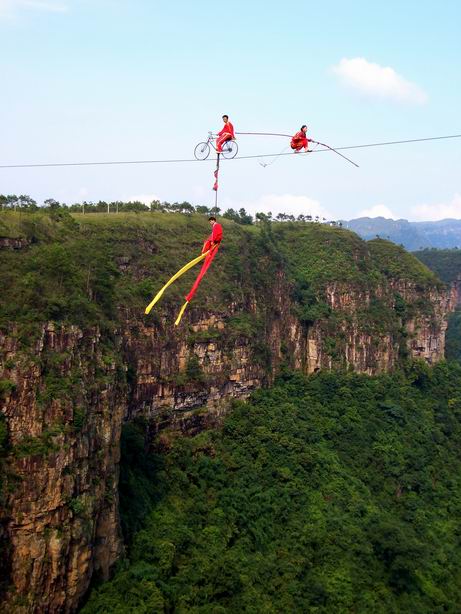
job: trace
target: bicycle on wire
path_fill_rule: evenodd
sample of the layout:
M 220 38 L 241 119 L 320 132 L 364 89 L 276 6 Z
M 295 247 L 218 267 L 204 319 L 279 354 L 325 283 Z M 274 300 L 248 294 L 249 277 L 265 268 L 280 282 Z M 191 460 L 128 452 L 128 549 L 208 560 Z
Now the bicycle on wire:
M 207 159 L 210 153 L 212 146 L 215 151 L 217 151 L 215 144 L 215 138 L 212 132 L 209 132 L 207 141 L 197 144 L 194 150 L 194 155 L 197 160 L 203 160 Z M 232 159 L 237 155 L 238 149 L 238 145 L 234 139 L 231 139 L 224 142 L 222 146 L 222 151 L 220 152 L 224 158 L 228 159 Z

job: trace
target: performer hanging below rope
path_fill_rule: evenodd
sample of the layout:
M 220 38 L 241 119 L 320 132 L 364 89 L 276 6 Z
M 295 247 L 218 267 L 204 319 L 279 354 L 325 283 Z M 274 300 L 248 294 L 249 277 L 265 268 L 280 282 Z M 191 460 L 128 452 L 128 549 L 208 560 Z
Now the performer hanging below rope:
M 176 273 L 169 280 L 157 293 L 149 305 L 145 308 L 145 315 L 149 314 L 153 307 L 161 298 L 165 290 L 181 276 L 201 261 L 204 261 L 201 269 L 196 279 L 176 320 L 175 325 L 178 325 L 187 306 L 192 299 L 201 281 L 211 264 L 217 252 L 222 239 L 223 233 L 222 226 L 216 220 L 216 216 L 210 216 L 209 219 L 212 229 L 211 233 L 204 243 L 201 255 L 195 258 L 184 266 Z
M 212 228 L 212 231 L 210 235 L 205 241 L 202 250 L 202 254 L 213 248 L 218 245 L 222 240 L 223 232 L 221 223 L 218 223 L 215 216 L 209 216 L 209 222 Z
M 209 221 L 212 227 L 212 231 L 211 234 L 205 242 L 202 249 L 202 254 L 206 254 L 205 260 L 199 273 L 189 293 L 185 298 L 185 302 L 181 309 L 175 322 L 175 326 L 179 325 L 183 314 L 187 306 L 193 298 L 203 278 L 210 266 L 219 248 L 219 246 L 222 240 L 223 233 L 221 224 L 219 224 L 214 216 L 210 216 Z
M 224 126 L 221 131 L 217 135 L 218 137 L 216 143 L 216 149 L 217 153 L 222 153 L 222 146 L 226 141 L 231 140 L 235 138 L 234 128 L 232 124 L 229 120 L 228 115 L 223 115 L 222 118 L 224 122 Z
M 292 137 L 291 142 L 291 147 L 294 151 L 296 153 L 300 152 L 303 148 L 308 152 L 308 142 L 312 140 L 307 137 L 307 126 L 303 125 L 299 131 Z

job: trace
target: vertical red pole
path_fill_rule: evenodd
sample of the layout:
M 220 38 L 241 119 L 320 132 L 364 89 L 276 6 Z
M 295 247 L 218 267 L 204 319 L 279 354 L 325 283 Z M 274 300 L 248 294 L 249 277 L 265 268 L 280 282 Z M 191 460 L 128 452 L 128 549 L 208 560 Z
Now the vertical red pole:
M 214 173 L 215 181 L 213 188 L 215 192 L 215 210 L 217 210 L 218 198 L 218 177 L 219 173 L 220 157 L 220 153 L 217 153 L 217 162 L 216 169 Z

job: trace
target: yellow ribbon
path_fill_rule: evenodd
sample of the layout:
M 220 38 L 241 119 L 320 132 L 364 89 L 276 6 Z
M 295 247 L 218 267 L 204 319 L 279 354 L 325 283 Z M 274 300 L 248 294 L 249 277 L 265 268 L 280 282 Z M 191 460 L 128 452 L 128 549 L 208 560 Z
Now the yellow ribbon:
M 184 266 L 176 273 L 172 276 L 169 280 L 159 291 L 155 296 L 149 305 L 145 308 L 145 314 L 148 315 L 154 306 L 160 299 L 167 288 L 182 275 L 195 265 L 203 260 L 208 254 L 210 250 L 196 258 L 191 261 Z M 181 311 L 178 319 L 176 323 L 179 323 L 182 315 L 188 303 L 186 302 Z
M 183 314 L 186 308 L 189 303 L 187 300 L 182 307 L 177 318 L 175 322 L 175 326 L 178 326 L 181 320 Z

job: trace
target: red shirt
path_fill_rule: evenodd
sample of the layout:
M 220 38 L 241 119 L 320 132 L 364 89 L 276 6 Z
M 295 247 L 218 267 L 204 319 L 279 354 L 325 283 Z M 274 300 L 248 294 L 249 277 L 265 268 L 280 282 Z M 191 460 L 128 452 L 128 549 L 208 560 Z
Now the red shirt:
M 218 133 L 218 136 L 222 136 L 224 134 L 230 134 L 231 138 L 234 139 L 235 137 L 234 130 L 233 126 L 229 120 L 224 126 L 222 130 Z
M 221 242 L 223 234 L 222 225 L 216 222 L 215 222 L 212 227 L 212 231 L 211 235 L 209 239 L 215 243 L 217 243 Z
M 202 254 L 211 249 L 211 243 L 220 243 L 222 239 L 223 234 L 222 225 L 216 222 L 212 225 L 212 230 L 211 234 L 205 242 L 202 249 Z

